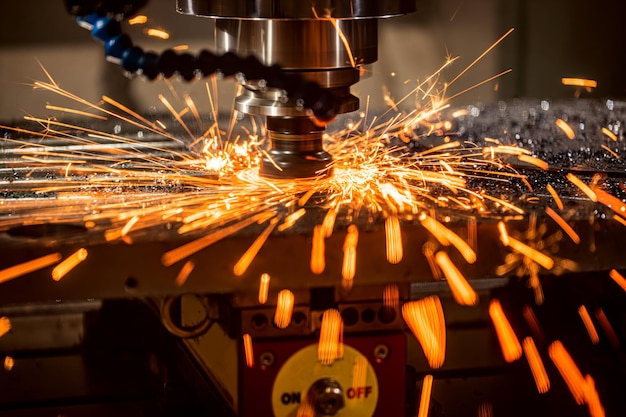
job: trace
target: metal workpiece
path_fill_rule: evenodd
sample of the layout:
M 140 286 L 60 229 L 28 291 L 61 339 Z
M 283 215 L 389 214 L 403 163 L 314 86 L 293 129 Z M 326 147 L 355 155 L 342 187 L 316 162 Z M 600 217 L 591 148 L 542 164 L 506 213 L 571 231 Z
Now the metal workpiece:
M 322 17 L 329 16 L 338 19 L 352 19 L 378 17 L 380 18 L 415 12 L 415 0 L 387 0 L 383 1 L 361 0 L 332 0 L 310 1 L 275 0 L 261 0 L 252 2 L 244 0 L 177 0 L 177 12 L 185 14 L 218 18 L 249 19 L 315 19 L 317 15 Z

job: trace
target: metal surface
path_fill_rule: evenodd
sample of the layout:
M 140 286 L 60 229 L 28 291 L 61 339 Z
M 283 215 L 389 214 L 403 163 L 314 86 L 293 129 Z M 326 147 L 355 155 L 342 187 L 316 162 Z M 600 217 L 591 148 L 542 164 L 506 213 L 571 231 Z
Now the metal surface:
M 177 0 L 177 11 L 180 13 L 217 18 L 252 19 L 314 19 L 316 15 L 324 17 L 329 12 L 333 18 L 342 19 L 349 19 L 379 17 L 383 17 L 409 13 L 415 11 L 415 0 L 388 0 L 382 1 L 360 0 L 326 0 L 311 2 L 307 1 L 275 0 L 258 0 L 253 2 L 244 0 Z

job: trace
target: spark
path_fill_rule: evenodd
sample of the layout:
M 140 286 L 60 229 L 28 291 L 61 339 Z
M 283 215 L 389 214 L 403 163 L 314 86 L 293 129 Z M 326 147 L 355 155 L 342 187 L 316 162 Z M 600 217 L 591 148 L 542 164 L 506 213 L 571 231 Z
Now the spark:
M 10 356 L 6 356 L 4 360 L 4 369 L 7 371 L 11 371 L 13 368 L 15 364 L 15 360 Z
M 534 336 L 539 342 L 543 344 L 545 340 L 545 336 L 542 328 L 533 310 L 529 305 L 525 305 L 522 310 L 522 314 L 527 324 Z
M 593 186 L 592 191 L 597 199 L 597 201 L 604 205 L 613 211 L 617 215 L 622 218 L 626 217 L 626 204 L 622 201 L 616 197 L 605 191 L 601 189 L 597 186 Z
M 358 228 L 354 225 L 350 225 L 348 228 L 343 247 L 342 276 L 342 283 L 346 289 L 352 288 L 352 283 L 356 273 L 356 259 L 358 239 Z
M 610 278 L 617 284 L 626 292 L 626 278 L 624 278 L 622 274 L 619 273 L 616 269 L 612 269 L 609 273 Z
M 59 253 L 53 253 L 28 261 L 0 270 L 0 283 L 8 281 L 41 269 L 45 268 L 58 262 L 62 259 L 62 255 Z
M 394 319 L 399 307 L 399 300 L 400 298 L 398 285 L 394 284 L 386 284 L 383 290 L 383 316 L 390 321 Z
M 489 309 L 489 315 L 492 321 L 499 341 L 503 356 L 506 362 L 512 362 L 518 360 L 522 354 L 522 347 L 515 333 L 502 308 L 500 302 L 496 299 L 490 300 Z
M 535 166 L 543 170 L 548 170 L 549 168 L 549 164 L 541 159 L 524 154 L 522 154 L 517 156 L 518 160 Z
M 426 417 L 429 415 L 430 403 L 430 399 L 432 390 L 433 380 L 433 376 L 429 374 L 425 376 L 422 385 L 420 400 L 419 406 L 418 417 Z
M 402 310 L 402 316 L 412 332 L 419 342 L 429 364 L 433 368 L 439 368 L 444 364 L 446 349 L 446 335 L 445 320 L 441 303 L 437 296 L 431 296 L 415 301 L 411 301 L 404 304 Z
M 323 314 L 321 323 L 320 334 L 318 345 L 318 361 L 324 365 L 332 365 L 334 361 L 341 358 L 343 354 L 343 321 L 338 310 L 334 309 L 327 309 Z
M 246 363 L 249 369 L 254 367 L 254 357 L 252 341 L 250 334 L 244 334 L 243 337 L 244 355 Z
M 538 250 L 531 247 L 512 237 L 508 236 L 505 238 L 507 239 L 501 238 L 502 242 L 508 247 L 535 262 L 547 270 L 551 270 L 554 265 L 554 261 L 550 256 L 546 255 Z
M 127 20 L 130 25 L 146 24 L 148 20 L 148 17 L 144 15 L 137 15 L 133 17 Z
M 270 279 L 270 275 L 266 273 L 263 273 L 260 278 L 259 285 L 258 300 L 259 304 L 264 304 L 267 302 L 269 290 Z
M 602 308 L 598 308 L 595 312 L 595 316 L 599 323 L 609 342 L 614 349 L 619 349 L 620 343 L 617 335 L 606 315 Z
M 567 173 L 566 177 L 569 181 L 581 190 L 591 201 L 595 202 L 598 200 L 597 195 L 592 189 L 579 178 L 575 175 L 571 173 Z
M 525 337 L 522 343 L 524 353 L 526 357 L 538 391 L 541 394 L 547 393 L 550 387 L 550 382 L 545 367 L 535 344 L 531 337 Z
M 193 261 L 189 260 L 185 262 L 185 263 L 180 270 L 177 275 L 175 281 L 176 286 L 180 288 L 184 285 L 192 271 L 193 271 L 195 267 L 195 263 Z
M 584 378 L 578 367 L 566 349 L 561 342 L 557 340 L 550 345 L 548 349 L 548 353 L 567 385 L 577 404 L 582 405 L 585 401 L 585 389 L 586 383 Z
M 245 273 L 252 262 L 278 223 L 278 218 L 272 218 L 267 226 L 262 233 L 258 235 L 254 242 L 242 256 L 233 268 L 233 272 L 235 276 L 241 276 Z
M 477 294 L 462 274 L 453 263 L 445 252 L 440 251 L 435 254 L 435 261 L 443 273 L 446 278 L 452 293 L 454 299 L 458 304 L 471 306 L 478 304 L 478 296 Z
M 614 141 L 617 141 L 618 139 L 616 135 L 608 129 L 604 127 L 601 130 L 601 132 L 609 138 Z
M 284 289 L 279 292 L 278 295 L 276 309 L 274 317 L 274 322 L 277 327 L 283 329 L 288 327 L 291 321 L 293 311 L 294 303 L 294 294 L 290 290 Z
M 71 271 L 80 263 L 86 259 L 88 255 L 88 251 L 84 248 L 80 248 L 61 262 L 53 269 L 51 274 L 54 281 L 59 281 Z
M 306 212 L 306 208 L 302 208 L 287 216 L 281 225 L 279 225 L 277 230 L 280 232 L 284 231 L 290 228 L 300 219 L 304 216 Z
M 9 318 L 5 316 L 1 316 L 3 317 L 0 317 L 0 337 L 1 337 L 8 333 L 11 329 L 11 322 Z
M 597 331 L 585 306 L 581 305 L 578 309 L 578 312 L 581 318 L 591 340 L 593 344 L 599 344 L 599 336 Z
M 310 263 L 310 267 L 311 271 L 315 274 L 320 274 L 324 272 L 326 266 L 325 261 L 325 253 L 324 230 L 322 225 L 318 225 L 313 228 L 312 242 L 312 246 Z
M 168 32 L 162 29 L 154 28 L 150 28 L 146 30 L 146 34 L 149 36 L 164 40 L 165 40 L 169 39 L 170 35 Z
M 556 205 L 559 210 L 563 210 L 564 207 L 562 202 L 556 191 L 551 184 L 547 184 L 546 187 L 547 191 L 550 193 L 553 198 Z
M 563 131 L 568 138 L 573 140 L 575 137 L 575 132 L 567 122 L 559 118 L 557 118 L 556 123 L 555 121 L 557 127 Z
M 392 264 L 397 264 L 403 259 L 403 251 L 402 238 L 399 220 L 398 220 L 397 216 L 390 216 L 385 221 L 386 243 L 386 253 L 388 262 Z
M 566 220 L 557 213 L 552 209 L 550 207 L 546 207 L 545 211 L 561 228 L 575 244 L 580 244 L 580 238 L 578 234 L 574 230 L 566 221 Z
M 453 245 L 460 253 L 468 263 L 472 264 L 476 262 L 477 258 L 476 254 L 469 244 L 462 239 L 455 233 L 433 218 L 424 213 L 419 218 L 420 222 L 442 245 L 446 246 Z
M 572 86 L 590 88 L 596 88 L 598 83 L 594 80 L 587 79 L 581 78 L 573 78 L 565 77 L 561 79 L 561 81 L 564 86 Z

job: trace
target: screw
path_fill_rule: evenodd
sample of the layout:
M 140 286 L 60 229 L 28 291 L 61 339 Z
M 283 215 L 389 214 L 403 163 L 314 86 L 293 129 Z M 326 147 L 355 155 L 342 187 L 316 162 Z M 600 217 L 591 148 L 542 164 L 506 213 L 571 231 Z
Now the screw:
M 269 352 L 264 352 L 259 356 L 259 361 L 262 367 L 265 368 L 271 367 L 274 363 L 275 359 L 275 355 L 273 353 Z
M 374 349 L 374 358 L 375 356 L 377 362 L 380 362 L 384 360 L 389 356 L 390 352 L 390 350 L 388 346 L 384 344 L 378 344 Z

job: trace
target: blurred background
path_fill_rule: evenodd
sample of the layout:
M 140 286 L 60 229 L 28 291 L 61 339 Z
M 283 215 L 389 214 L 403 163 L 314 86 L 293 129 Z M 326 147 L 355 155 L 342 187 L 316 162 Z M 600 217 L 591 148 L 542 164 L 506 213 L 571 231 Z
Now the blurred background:
M 387 88 L 395 99 L 400 98 L 442 65 L 448 56 L 460 58 L 441 76 L 440 82 L 452 79 L 512 26 L 516 29 L 512 34 L 448 89 L 448 95 L 452 95 L 507 69 L 513 69 L 511 73 L 455 98 L 454 105 L 509 99 L 515 97 L 572 98 L 576 95 L 620 98 L 626 96 L 626 32 L 623 28 L 626 3 L 607 0 L 586 1 L 580 0 L 418 0 L 416 14 L 382 21 L 379 28 L 379 60 L 369 69 L 371 76 L 352 88 L 363 102 L 370 95 L 370 108 L 378 112 L 385 106 L 382 99 L 383 89 Z M 102 45 L 95 41 L 67 15 L 62 1 L 6 1 L 0 1 L 0 15 L 4 18 L 0 30 L 0 120 L 9 121 L 30 114 L 43 115 L 45 103 L 53 99 L 46 93 L 34 91 L 29 83 L 45 78 L 40 63 L 61 86 L 91 101 L 97 101 L 104 93 L 143 113 L 160 110 L 157 94 L 168 90 L 166 83 L 126 79 L 118 66 L 105 61 Z M 174 0 L 151 1 L 144 13 L 150 18 L 147 24 L 133 30 L 133 40 L 146 50 L 160 51 L 176 45 L 189 45 L 190 52 L 211 47 L 213 25 L 209 19 L 177 15 Z M 581 77 L 596 80 L 599 86 L 592 91 L 579 91 L 561 84 L 561 77 Z M 189 84 L 172 81 L 178 93 L 189 92 L 195 97 L 207 97 L 203 81 Z M 234 81 L 226 80 L 219 84 L 221 102 L 229 104 L 233 97 Z M 149 26 L 165 29 L 172 35 L 166 40 L 152 38 L 143 33 Z M 208 100 L 197 100 L 199 106 L 208 105 Z

